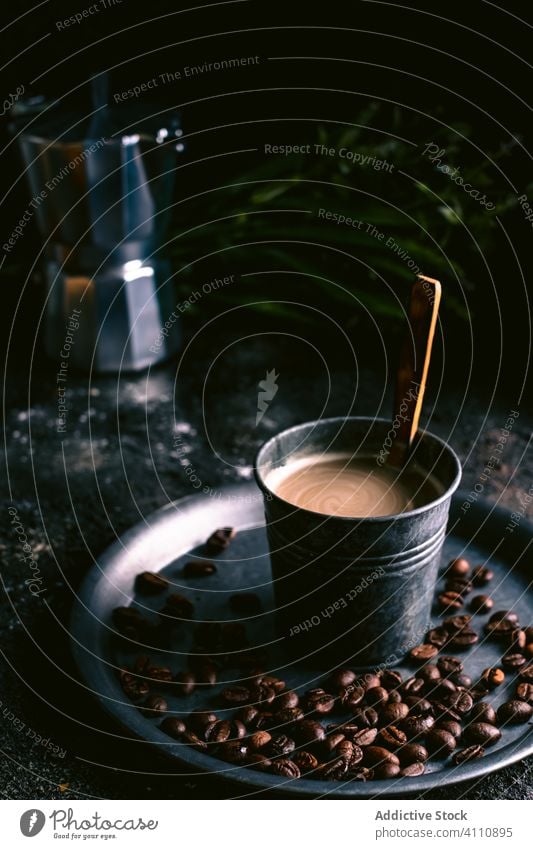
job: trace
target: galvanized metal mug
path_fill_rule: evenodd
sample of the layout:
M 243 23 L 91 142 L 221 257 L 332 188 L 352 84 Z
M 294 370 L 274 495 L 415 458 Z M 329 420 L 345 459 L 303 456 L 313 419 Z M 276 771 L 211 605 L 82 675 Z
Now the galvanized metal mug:
M 263 493 L 274 589 L 278 633 L 284 640 L 283 647 L 290 657 L 335 665 L 347 662 L 359 667 L 395 664 L 407 650 L 422 641 L 429 626 L 432 601 L 451 498 L 461 479 L 460 461 L 449 445 L 429 432 L 418 431 L 409 460 L 438 480 L 442 492 L 434 500 L 415 509 L 392 516 L 357 518 L 330 516 L 297 507 L 280 498 L 268 483 L 269 473 L 297 459 L 332 452 L 378 458 L 390 430 L 390 421 L 382 419 L 352 417 L 324 419 L 295 426 L 276 435 L 263 445 L 256 458 L 255 469 L 256 480 Z

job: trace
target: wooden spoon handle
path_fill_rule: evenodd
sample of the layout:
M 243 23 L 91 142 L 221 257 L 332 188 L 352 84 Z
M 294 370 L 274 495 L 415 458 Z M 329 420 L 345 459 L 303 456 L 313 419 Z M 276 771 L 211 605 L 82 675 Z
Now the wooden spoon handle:
M 408 310 L 409 328 L 402 345 L 396 383 L 393 416 L 393 428 L 395 435 L 386 463 L 400 469 L 407 459 L 412 441 L 417 431 L 422 405 L 441 295 L 441 285 L 439 281 L 418 274 L 412 287 Z

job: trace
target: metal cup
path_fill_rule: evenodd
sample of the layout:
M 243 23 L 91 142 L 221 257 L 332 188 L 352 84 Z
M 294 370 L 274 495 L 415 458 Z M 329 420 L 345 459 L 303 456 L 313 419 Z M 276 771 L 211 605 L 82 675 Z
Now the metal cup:
M 289 657 L 337 665 L 348 661 L 359 668 L 394 664 L 410 648 L 422 642 L 429 626 L 432 601 L 451 498 L 461 479 L 460 461 L 449 445 L 431 433 L 418 431 L 409 460 L 435 477 L 442 488 L 442 494 L 434 500 L 413 510 L 390 516 L 359 518 L 329 516 L 297 507 L 280 498 L 267 482 L 270 471 L 307 456 L 336 452 L 377 458 L 391 429 L 390 420 L 353 417 L 319 420 L 295 426 L 278 434 L 264 444 L 257 455 L 255 466 L 256 480 L 263 493 L 275 599 L 277 628 Z

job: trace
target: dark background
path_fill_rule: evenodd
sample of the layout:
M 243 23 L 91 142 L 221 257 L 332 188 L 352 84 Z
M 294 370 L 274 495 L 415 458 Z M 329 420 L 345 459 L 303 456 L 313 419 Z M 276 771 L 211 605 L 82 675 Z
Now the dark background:
M 43 284 L 34 260 L 41 244 L 32 223 L 1 268 L 6 484 L 4 497 L 2 573 L 6 595 L 2 608 L 4 677 L 2 701 L 23 720 L 68 749 L 66 761 L 55 761 L 5 723 L 3 793 L 10 798 L 197 796 L 201 792 L 224 796 L 225 789 L 199 790 L 195 780 L 167 786 L 164 779 L 135 775 L 139 766 L 126 743 L 114 746 L 87 725 L 114 731 L 76 685 L 64 630 L 75 590 L 101 550 L 145 514 L 191 490 L 171 455 L 173 419 L 191 425 L 191 457 L 212 487 L 238 478 L 236 468 L 248 468 L 268 430 L 253 430 L 256 385 L 266 368 L 283 364 L 289 389 L 273 418 L 278 428 L 317 415 L 325 389 L 320 364 L 308 356 L 306 343 L 280 342 L 279 334 L 292 334 L 318 344 L 335 379 L 328 412 L 342 415 L 356 396 L 360 414 L 389 413 L 390 370 L 403 328 L 402 311 L 411 283 L 404 267 L 374 245 L 311 220 L 303 233 L 290 214 L 250 216 L 264 208 L 332 208 L 376 223 L 399 238 L 427 274 L 442 279 L 444 295 L 428 393 L 426 422 L 455 446 L 465 464 L 465 487 L 474 485 L 510 409 L 521 409 L 503 466 L 485 493 L 512 508 L 533 479 L 530 454 L 531 406 L 527 390 L 531 313 L 528 299 L 531 229 L 516 201 L 531 186 L 531 13 L 518 1 L 499 9 L 490 3 L 408 4 L 361 2 L 311 7 L 305 3 L 228 3 L 182 12 L 175 3 L 135 4 L 127 0 L 59 33 L 54 23 L 91 4 L 45 3 L 23 16 L 29 5 L 19 4 L 2 11 L 8 41 L 1 86 L 6 96 L 22 83 L 29 93 L 56 100 L 60 114 L 91 111 L 87 77 L 108 68 L 111 92 L 121 91 L 167 71 L 236 56 L 260 56 L 259 65 L 212 73 L 160 87 L 146 102 L 148 110 L 171 107 L 180 110 L 187 149 L 176 187 L 170 234 L 233 213 L 232 223 L 201 227 L 196 238 L 171 241 L 170 252 L 176 268 L 226 244 L 232 250 L 197 262 L 192 271 L 175 279 L 179 298 L 205 281 L 236 272 L 238 287 L 205 299 L 182 320 L 185 340 L 201 331 L 177 369 L 174 363 L 140 376 L 70 378 L 70 432 L 61 440 L 55 429 L 55 366 L 44 358 L 41 347 Z M 395 177 L 356 167 L 344 174 L 317 158 L 264 161 L 263 144 L 314 143 L 321 127 L 330 144 L 337 145 L 347 125 L 358 124 L 350 147 L 394 161 Z M 2 117 L 1 234 L 8 236 L 29 201 L 10 131 L 14 112 Z M 7 506 L 18 510 L 49 586 L 46 608 L 28 597 L 20 578 L 17 543 L 10 532 Z M 530 798 L 529 764 L 524 763 L 471 787 L 439 790 L 440 797 Z M 449 161 L 499 205 L 496 214 L 486 212 L 420 155 L 432 140 L 447 148 Z M 203 406 L 202 389 L 214 356 L 245 333 L 256 336 L 250 346 L 236 346 L 215 372 Z M 253 182 L 298 176 L 300 183 L 271 200 Z M 325 319 L 298 305 L 273 313 L 268 304 L 277 299 L 300 302 L 324 313 Z M 204 410 L 228 470 L 220 465 L 208 446 Z M 346 346 L 333 320 L 346 332 L 357 354 L 357 386 Z M 346 296 L 308 276 L 311 272 L 345 286 Z M 355 191 L 310 182 L 332 180 L 332 173 Z M 442 198 L 459 212 L 453 223 L 442 213 Z M 240 248 L 234 246 L 255 239 L 275 244 Z M 252 187 L 217 190 L 246 179 Z M 414 187 L 413 180 L 426 184 L 438 197 Z M 205 199 L 183 199 L 215 188 Z M 338 255 L 331 246 L 350 252 L 354 259 Z M 283 56 L 316 57 L 272 61 Z

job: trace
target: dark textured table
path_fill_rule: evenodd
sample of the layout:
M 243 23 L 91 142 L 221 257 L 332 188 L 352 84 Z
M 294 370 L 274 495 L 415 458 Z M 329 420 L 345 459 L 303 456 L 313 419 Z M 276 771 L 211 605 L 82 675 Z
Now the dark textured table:
M 218 779 L 167 774 L 176 767 L 144 755 L 129 741 L 114 736 L 116 729 L 98 710 L 89 693 L 79 685 L 69 652 L 68 618 L 76 589 L 99 553 L 129 527 L 169 501 L 192 493 L 199 483 L 214 494 L 222 484 L 251 479 L 255 449 L 276 430 L 316 416 L 345 414 L 353 403 L 352 414 L 388 414 L 391 393 L 382 394 L 386 373 L 370 361 L 360 362 L 357 376 L 340 362 L 329 361 L 329 375 L 318 361 L 290 341 L 259 334 L 237 344 L 234 340 L 247 334 L 245 328 L 226 339 L 204 338 L 180 361 L 145 374 L 90 378 L 69 372 L 66 393 L 68 409 L 64 432 L 58 431 L 56 369 L 37 352 L 28 382 L 28 362 L 9 356 L 6 391 L 6 439 L 7 487 L 3 496 L 1 566 L 4 594 L 1 607 L 2 653 L 0 696 L 0 730 L 1 736 L 0 791 L 7 798 L 226 798 L 235 792 Z M 497 400 L 491 399 L 494 388 L 488 381 L 465 389 L 463 375 L 450 375 L 437 394 L 428 392 L 425 416 L 431 430 L 449 439 L 465 464 L 463 485 L 468 491 L 480 483 L 485 464 L 499 442 L 510 410 L 520 413 L 505 441 L 498 467 L 482 485 L 481 495 L 515 510 L 533 481 L 533 460 L 528 450 L 532 421 L 514 389 L 508 395 L 498 386 Z M 533 798 L 533 758 L 474 783 L 448 786 L 429 794 L 427 799 Z M 279 390 L 259 425 L 255 426 L 258 383 L 272 367 L 279 373 Z

